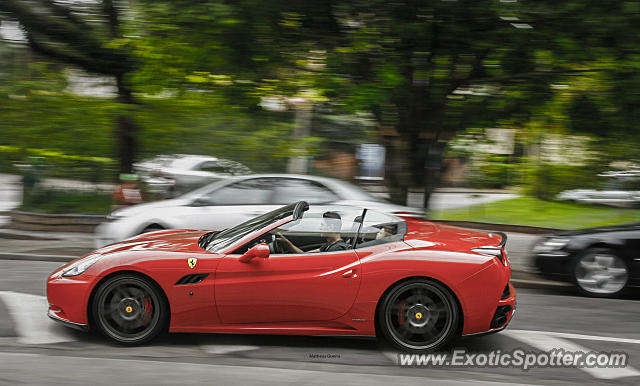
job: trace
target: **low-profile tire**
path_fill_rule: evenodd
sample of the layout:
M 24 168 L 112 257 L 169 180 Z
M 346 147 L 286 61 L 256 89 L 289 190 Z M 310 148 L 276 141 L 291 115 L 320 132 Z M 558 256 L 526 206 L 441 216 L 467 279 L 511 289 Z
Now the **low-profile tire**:
M 590 248 L 575 257 L 572 261 L 570 273 L 573 281 L 580 292 L 584 295 L 594 297 L 616 297 L 621 295 L 626 290 L 629 279 L 629 268 L 624 259 L 617 255 L 614 250 L 607 248 Z
M 164 296 L 154 283 L 144 277 L 133 274 L 122 274 L 110 278 L 101 284 L 93 297 L 92 312 L 95 327 L 108 338 L 118 343 L 128 345 L 136 345 L 148 342 L 166 329 L 168 320 L 169 308 Z
M 435 351 L 445 346 L 456 336 L 460 315 L 455 297 L 448 289 L 439 283 L 426 279 L 413 279 L 399 283 L 386 293 L 381 302 L 376 315 L 380 332 L 385 340 L 395 348 L 405 351 L 421 353 Z

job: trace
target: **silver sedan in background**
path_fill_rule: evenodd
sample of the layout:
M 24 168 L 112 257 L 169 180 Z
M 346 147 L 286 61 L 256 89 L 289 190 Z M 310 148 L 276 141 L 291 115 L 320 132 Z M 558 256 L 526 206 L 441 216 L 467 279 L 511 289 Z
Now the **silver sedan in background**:
M 176 198 L 137 205 L 116 210 L 108 216 L 108 220 L 96 228 L 96 243 L 98 247 L 123 240 L 141 233 L 158 230 L 178 228 L 185 229 L 202 229 L 219 230 L 233 226 L 283 205 L 303 200 L 313 204 L 336 204 L 361 206 L 396 215 L 422 217 L 425 212 L 419 209 L 396 205 L 373 195 L 350 183 L 332 178 L 304 175 L 282 174 L 260 174 L 262 175 L 237 176 L 218 181 Z
M 141 177 L 142 181 L 149 192 L 167 197 L 172 197 L 207 184 L 231 176 L 251 174 L 251 170 L 244 165 L 234 161 L 210 156 L 177 154 L 175 155 L 163 155 L 135 164 L 134 169 Z

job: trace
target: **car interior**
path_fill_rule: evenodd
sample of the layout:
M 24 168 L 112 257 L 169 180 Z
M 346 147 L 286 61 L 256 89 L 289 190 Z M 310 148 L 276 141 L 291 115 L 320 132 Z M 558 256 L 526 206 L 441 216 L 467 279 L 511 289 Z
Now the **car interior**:
M 327 241 L 326 236 L 320 229 L 319 225 L 309 229 L 310 221 L 303 225 L 300 220 L 296 220 L 263 234 L 234 251 L 232 254 L 242 254 L 255 245 L 263 242 L 268 245 L 272 254 L 293 254 L 277 235 L 282 234 L 297 247 L 306 252 L 318 249 Z M 339 236 L 349 245 L 350 249 L 357 248 L 364 248 L 397 241 L 402 241 L 408 227 L 405 222 L 391 222 L 376 224 L 372 224 L 367 221 L 362 225 L 362 216 L 357 216 L 353 221 L 343 225 Z

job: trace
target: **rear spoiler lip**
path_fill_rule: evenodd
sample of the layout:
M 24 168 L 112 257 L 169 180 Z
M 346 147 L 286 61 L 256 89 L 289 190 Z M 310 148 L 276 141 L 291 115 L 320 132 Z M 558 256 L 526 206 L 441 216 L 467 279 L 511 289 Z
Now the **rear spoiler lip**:
M 505 233 L 501 232 L 491 232 L 490 235 L 493 234 L 497 234 L 501 236 L 502 238 L 501 242 L 499 243 L 497 247 L 500 248 L 504 248 L 506 244 L 507 240 L 507 236 Z
M 472 248 L 471 249 L 477 252 L 483 250 L 500 250 L 504 249 L 505 246 L 507 241 L 507 236 L 505 233 L 501 232 L 490 232 L 489 235 L 492 238 L 493 234 L 497 234 L 501 236 L 501 240 L 499 244 L 496 246 L 492 246 L 488 245 L 484 246 L 480 246 Z
M 472 251 L 477 253 L 491 255 L 496 257 L 506 266 L 508 266 L 508 259 L 505 252 L 505 247 L 507 239 L 507 235 L 501 232 L 492 232 L 488 234 L 491 238 L 495 233 L 501 236 L 501 242 L 496 246 L 486 246 L 471 248 Z

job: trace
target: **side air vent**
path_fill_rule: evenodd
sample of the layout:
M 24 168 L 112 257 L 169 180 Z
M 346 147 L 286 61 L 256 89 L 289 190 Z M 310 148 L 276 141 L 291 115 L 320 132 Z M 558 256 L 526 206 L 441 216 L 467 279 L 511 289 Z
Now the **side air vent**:
M 199 283 L 205 279 L 209 274 L 207 273 L 200 273 L 196 274 L 190 274 L 183 277 L 176 282 L 175 285 L 190 285 Z

